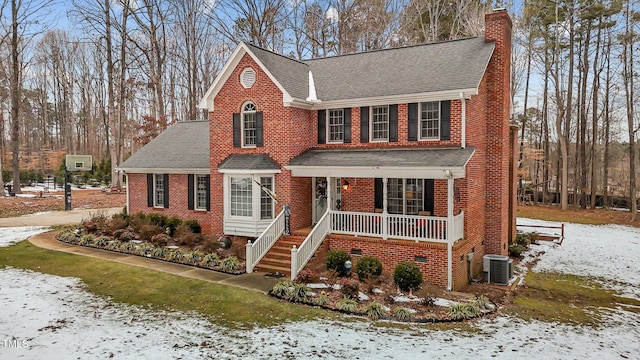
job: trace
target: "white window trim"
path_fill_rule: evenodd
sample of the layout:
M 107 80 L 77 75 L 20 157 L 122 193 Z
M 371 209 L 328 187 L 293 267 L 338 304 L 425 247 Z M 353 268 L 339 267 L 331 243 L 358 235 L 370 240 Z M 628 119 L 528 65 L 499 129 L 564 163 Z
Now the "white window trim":
M 164 200 L 165 197 L 164 193 L 166 186 L 166 184 L 164 184 L 164 174 L 155 174 L 154 172 L 153 177 L 153 207 L 156 208 L 163 208 L 165 207 Z M 157 189 L 157 178 L 160 177 L 163 179 L 163 191 L 162 204 L 158 204 Z
M 262 191 L 260 188 L 260 198 L 259 213 L 260 220 L 273 220 L 275 213 L 275 202 L 270 197 L 271 201 L 271 217 L 269 218 L 262 218 Z M 262 178 L 270 178 L 271 180 L 271 191 L 275 193 L 274 184 L 275 186 L 275 178 L 272 176 L 261 176 L 257 176 L 259 182 L 262 183 Z
M 257 73 L 250 67 L 246 67 L 248 68 L 244 68 L 240 75 L 240 82 L 243 87 L 243 88 L 248 89 L 252 87 L 254 87 L 253 86 L 257 80 Z M 250 82 L 250 84 L 244 81 L 245 77 L 248 72 L 253 72 L 253 81 Z
M 377 105 L 375 106 L 371 106 L 369 109 L 369 136 L 370 142 L 389 142 L 389 136 L 390 132 L 389 123 L 389 118 L 390 114 L 389 109 L 389 105 Z M 387 109 L 387 135 L 386 139 L 375 139 L 374 136 L 373 118 L 374 114 L 373 113 L 373 108 L 376 107 L 386 107 Z
M 262 177 L 272 177 L 272 183 L 275 190 L 275 172 L 265 173 L 256 173 L 248 174 L 245 172 L 235 172 L 233 173 L 225 173 L 223 181 L 224 201 L 224 216 L 226 219 L 247 221 L 254 222 L 266 221 L 269 219 L 261 219 L 261 189 L 258 184 Z M 231 215 L 231 178 L 235 177 L 251 178 L 252 188 L 252 216 L 239 216 Z M 273 201 L 272 204 L 273 208 L 272 215 L 275 216 L 275 205 Z
M 258 146 L 255 144 L 246 145 L 245 128 L 245 114 L 254 114 L 254 120 L 256 123 L 256 130 L 257 128 L 257 108 L 255 104 L 251 101 L 246 101 L 242 106 L 240 115 L 241 135 L 242 148 L 255 148 Z M 250 104 L 251 104 L 254 110 L 249 111 L 245 111 L 245 107 Z
M 342 144 L 344 143 L 345 131 L 345 116 L 344 109 L 342 108 L 335 108 L 333 109 L 327 109 L 326 112 L 326 143 L 329 144 Z M 331 140 L 331 134 L 330 113 L 332 111 L 341 111 L 342 113 L 342 140 Z
M 418 141 L 440 141 L 440 135 L 441 137 L 440 131 L 441 131 L 440 127 L 442 111 L 441 106 L 441 101 L 423 101 L 418 103 L 418 130 L 417 128 L 418 136 Z M 422 107 L 423 103 L 431 103 L 433 102 L 437 102 L 438 106 L 438 137 L 422 137 Z
M 424 179 L 412 178 L 396 178 L 401 180 L 402 188 L 402 214 L 397 214 L 400 215 L 407 215 L 407 180 L 418 180 L 418 181 L 422 180 L 422 191 L 421 191 L 423 198 L 425 195 L 424 196 L 425 188 L 425 183 Z M 424 200 L 422 200 L 422 208 L 424 209 L 425 203 L 424 205 Z
M 198 178 L 204 178 L 206 182 L 206 175 L 204 174 L 194 174 L 194 185 L 193 183 L 194 189 L 193 195 L 194 197 L 194 210 L 199 211 L 206 211 L 207 209 L 207 204 L 205 203 L 203 207 L 199 207 L 198 204 Z M 206 192 L 207 190 L 205 186 L 205 188 L 205 201 L 206 203 Z

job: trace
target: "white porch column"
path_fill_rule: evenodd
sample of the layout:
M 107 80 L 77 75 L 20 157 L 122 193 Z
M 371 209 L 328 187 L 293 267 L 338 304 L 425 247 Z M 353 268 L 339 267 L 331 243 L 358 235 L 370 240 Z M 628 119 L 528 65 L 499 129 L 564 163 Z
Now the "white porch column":
M 387 209 L 388 201 L 387 199 L 388 195 L 388 191 L 387 186 L 388 180 L 386 177 L 382 179 L 383 181 L 383 211 L 381 215 L 382 227 L 382 235 L 384 240 L 388 239 L 388 228 Z
M 331 181 L 331 177 L 327 177 L 326 180 L 327 187 L 326 190 L 326 198 L 327 204 L 326 211 L 330 211 L 332 208 L 332 199 L 331 195 L 333 190 Z M 317 218 L 321 218 L 323 214 L 319 216 Z
M 461 105 L 461 148 L 466 148 L 466 100 L 463 93 L 460 93 Z
M 454 203 L 453 199 L 454 193 L 454 180 L 452 175 L 449 170 L 446 171 L 447 179 L 447 224 L 446 228 L 448 259 L 448 275 L 447 290 L 451 291 L 453 287 L 453 272 L 452 270 L 453 258 L 452 252 L 454 228 L 454 220 L 453 211 Z

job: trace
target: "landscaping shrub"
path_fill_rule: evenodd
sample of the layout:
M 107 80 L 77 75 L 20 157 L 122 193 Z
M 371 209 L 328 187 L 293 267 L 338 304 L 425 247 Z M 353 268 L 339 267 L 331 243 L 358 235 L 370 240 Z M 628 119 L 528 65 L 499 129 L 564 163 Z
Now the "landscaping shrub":
M 341 250 L 329 250 L 326 256 L 326 265 L 327 269 L 332 270 L 336 272 L 338 276 L 344 277 L 348 274 L 348 270 L 344 266 L 345 262 L 351 259 L 350 255 L 345 251 Z
M 151 256 L 154 258 L 161 259 L 165 259 L 167 255 L 168 251 L 169 250 L 165 247 L 154 247 L 151 251 Z
M 176 228 L 182 224 L 182 220 L 180 218 L 173 216 L 175 217 L 168 218 L 166 221 L 165 226 L 164 226 L 166 231 L 169 231 L 169 235 L 173 236 L 176 230 Z
M 221 265 L 222 269 L 226 272 L 233 272 L 238 270 L 239 268 L 239 262 L 237 257 L 234 256 L 230 256 L 222 260 Z
M 111 240 L 113 241 L 109 241 L 107 245 L 107 249 L 114 250 L 118 250 L 122 244 L 122 242 L 118 240 Z
M 197 234 L 201 233 L 201 226 L 198 222 L 197 220 L 191 219 L 183 222 L 183 225 L 188 226 L 191 231 L 192 232 Z
M 480 312 L 478 307 L 476 305 L 469 303 L 457 303 L 449 306 L 447 312 L 447 314 L 451 320 L 463 320 L 470 319 L 479 315 Z
M 130 242 L 126 242 L 122 243 L 118 249 L 119 249 L 119 251 L 126 253 L 132 253 L 135 251 L 136 247 L 136 246 L 134 243 Z
M 326 306 L 329 302 L 329 298 L 325 295 L 321 295 L 316 297 L 312 300 L 313 305 L 320 306 Z
M 184 254 L 182 250 L 178 249 L 174 249 L 169 252 L 167 256 L 168 256 L 168 260 L 176 262 L 182 262 L 184 258 Z
M 220 260 L 219 256 L 215 253 L 210 253 L 205 256 L 204 257 L 202 261 L 203 266 L 209 267 L 212 268 L 217 266 L 220 264 Z
M 489 298 L 483 295 L 481 295 L 476 298 L 476 303 L 477 307 L 481 310 L 489 310 L 493 309 L 493 306 Z
M 384 308 L 383 304 L 379 303 L 375 301 L 373 301 L 364 307 L 364 313 L 370 318 L 374 320 L 376 320 L 386 315 L 386 312 Z
M 347 312 L 354 313 L 357 311 L 357 301 L 354 299 L 346 297 L 341 298 L 336 304 L 336 308 L 339 310 Z
M 285 294 L 285 298 L 290 301 L 295 302 L 303 303 L 307 301 L 307 293 L 311 290 L 304 284 L 297 283 L 293 285 L 293 287 L 288 288 L 288 290 Z
M 153 213 L 149 213 L 146 217 L 149 223 L 153 225 L 161 227 L 164 230 L 167 226 L 168 220 L 169 220 L 167 216 L 158 213 L 152 212 Z
M 359 283 L 357 280 L 349 278 L 342 278 L 338 280 L 338 284 L 341 285 L 341 291 L 344 295 L 345 297 L 352 298 L 357 298 L 359 291 Z
M 77 245 L 85 246 L 89 246 L 93 245 L 93 242 L 95 238 L 95 236 L 91 234 L 85 234 L 80 237 L 80 239 Z
M 281 281 L 275 284 L 271 291 L 271 294 L 277 297 L 284 298 L 286 294 L 290 291 L 289 289 L 294 287 L 294 285 L 293 281 L 289 280 L 284 280 L 286 281 Z
M 76 233 L 75 229 L 65 229 L 56 236 L 57 239 L 61 241 L 73 244 L 77 244 L 77 241 L 78 243 L 80 237 Z
M 143 256 L 151 256 L 154 249 L 156 249 L 156 248 L 153 244 L 145 242 L 146 243 L 139 244 L 134 252 L 138 255 Z
M 393 313 L 396 318 L 401 321 L 409 321 L 414 319 L 415 315 L 411 309 L 404 307 L 398 307 L 394 308 Z
M 528 249 L 526 247 L 520 244 L 515 243 L 510 245 L 509 246 L 508 251 L 509 249 L 509 255 L 513 257 L 521 257 L 523 252 L 524 252 Z
M 183 233 L 179 235 L 176 231 L 176 237 L 175 235 L 174 239 L 178 245 L 184 246 L 192 248 L 199 244 L 201 241 L 201 236 L 202 235 L 198 234 L 191 233 L 189 229 L 188 233 Z
M 194 265 L 199 264 L 203 259 L 204 258 L 204 254 L 202 252 L 198 251 L 193 251 L 185 253 L 183 261 L 187 264 L 192 265 Z
M 153 235 L 150 240 L 151 243 L 158 247 L 164 247 L 168 245 L 173 239 L 168 235 L 164 233 L 160 233 L 160 234 Z
M 146 224 L 141 226 L 138 232 L 139 235 L 141 240 L 146 241 L 151 241 L 153 236 L 155 235 L 162 234 L 163 232 L 163 228 L 156 225 Z
M 111 235 L 115 235 L 115 232 L 118 231 L 126 229 L 129 225 L 129 221 L 120 216 L 117 216 L 120 214 L 115 214 L 110 221 L 105 224 L 105 229 L 104 227 L 105 232 Z
M 399 286 L 401 290 L 406 291 L 415 290 L 419 289 L 422 283 L 422 274 L 420 269 L 415 263 L 411 262 L 402 262 L 397 264 L 394 270 L 394 282 Z
M 296 278 L 296 282 L 303 283 L 309 283 L 314 281 L 318 278 L 318 274 L 314 271 L 310 269 L 303 269 L 303 270 L 299 272 Z
M 365 256 L 358 261 L 356 265 L 356 273 L 361 281 L 369 278 L 372 276 L 379 276 L 382 274 L 383 268 L 382 264 L 379 259 L 375 258 L 376 257 Z
M 99 236 L 94 239 L 93 244 L 96 247 L 102 248 L 106 247 L 106 246 L 110 240 L 110 238 L 106 236 Z
M 420 303 L 424 306 L 430 307 L 435 305 L 435 298 L 431 296 L 426 296 L 420 299 Z

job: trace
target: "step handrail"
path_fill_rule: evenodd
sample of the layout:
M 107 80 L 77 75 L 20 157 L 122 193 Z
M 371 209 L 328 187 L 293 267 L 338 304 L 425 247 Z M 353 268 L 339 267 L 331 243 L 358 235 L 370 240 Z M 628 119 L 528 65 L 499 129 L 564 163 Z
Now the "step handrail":
M 291 250 L 291 279 L 294 280 L 298 274 L 306 265 L 311 258 L 322 243 L 326 236 L 330 234 L 331 226 L 331 215 L 330 217 L 331 210 L 326 212 L 316 224 L 312 230 L 298 248 L 294 245 Z
M 271 248 L 282 235 L 285 229 L 285 208 L 280 213 L 255 241 L 248 240 L 246 246 L 246 273 L 252 273 L 254 269 Z

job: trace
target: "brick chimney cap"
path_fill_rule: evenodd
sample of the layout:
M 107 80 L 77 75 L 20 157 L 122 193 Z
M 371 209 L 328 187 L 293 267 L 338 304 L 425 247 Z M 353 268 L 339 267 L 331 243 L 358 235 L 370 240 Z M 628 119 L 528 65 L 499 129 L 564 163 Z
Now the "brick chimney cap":
M 498 8 L 492 9 L 493 14 L 494 13 L 498 12 L 507 11 L 507 9 L 503 7 Z

